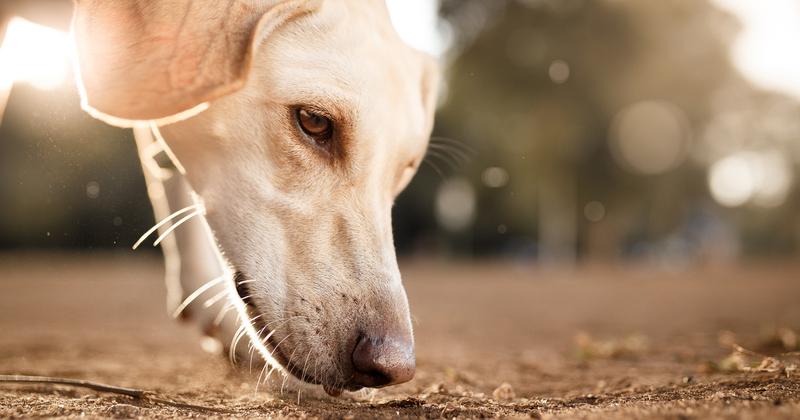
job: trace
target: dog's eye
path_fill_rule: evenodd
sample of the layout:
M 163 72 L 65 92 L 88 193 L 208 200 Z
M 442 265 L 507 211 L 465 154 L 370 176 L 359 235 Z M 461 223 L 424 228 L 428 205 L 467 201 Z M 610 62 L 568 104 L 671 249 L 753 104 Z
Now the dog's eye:
M 304 108 L 298 108 L 296 111 L 296 119 L 301 129 L 305 134 L 313 139 L 319 146 L 325 146 L 331 138 L 333 133 L 333 123 L 329 118 Z

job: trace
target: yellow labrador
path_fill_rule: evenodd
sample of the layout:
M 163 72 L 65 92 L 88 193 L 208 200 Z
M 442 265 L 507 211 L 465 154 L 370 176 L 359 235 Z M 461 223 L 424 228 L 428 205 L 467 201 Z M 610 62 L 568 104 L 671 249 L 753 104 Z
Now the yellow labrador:
M 415 369 L 414 343 L 408 305 L 394 251 L 391 221 L 392 203 L 414 175 L 425 153 L 431 130 L 439 75 L 434 60 L 406 46 L 394 32 L 383 0 L 125 0 L 77 0 L 73 25 L 84 108 L 93 115 L 115 125 L 134 127 L 153 203 L 164 239 L 170 306 L 178 313 L 185 309 L 209 331 L 233 306 L 242 326 L 220 333 L 232 340 L 232 353 L 243 335 L 272 367 L 312 384 L 321 384 L 330 395 L 361 388 L 386 386 L 411 380 Z M 172 157 L 174 167 L 158 165 L 153 157 L 162 150 Z

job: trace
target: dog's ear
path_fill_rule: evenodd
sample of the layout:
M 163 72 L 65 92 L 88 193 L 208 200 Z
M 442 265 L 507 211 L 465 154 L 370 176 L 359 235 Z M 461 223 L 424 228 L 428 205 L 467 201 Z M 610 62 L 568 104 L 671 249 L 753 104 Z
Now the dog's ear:
M 84 109 L 94 116 L 114 125 L 123 126 L 135 125 L 137 121 L 152 121 L 167 122 L 191 115 L 202 110 L 209 101 L 239 89 L 244 85 L 257 43 L 280 25 L 309 13 L 318 7 L 319 1 L 297 0 L 183 0 L 166 1 L 154 0 L 77 0 L 73 25 L 77 61 L 76 65 Z

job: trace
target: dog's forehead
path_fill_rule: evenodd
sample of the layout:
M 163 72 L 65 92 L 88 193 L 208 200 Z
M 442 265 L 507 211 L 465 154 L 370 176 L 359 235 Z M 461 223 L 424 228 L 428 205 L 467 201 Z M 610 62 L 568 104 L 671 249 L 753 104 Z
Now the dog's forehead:
M 314 14 L 280 30 L 276 37 L 265 42 L 256 64 L 257 77 L 263 78 L 263 85 L 278 102 L 299 104 L 309 100 L 318 99 L 352 115 L 359 128 L 368 135 L 378 133 L 401 140 L 425 138 L 426 116 L 423 104 L 422 82 L 424 75 L 424 63 L 421 55 L 402 41 L 394 30 L 383 2 L 376 0 L 368 0 L 363 2 L 339 1 L 324 2 L 322 8 Z

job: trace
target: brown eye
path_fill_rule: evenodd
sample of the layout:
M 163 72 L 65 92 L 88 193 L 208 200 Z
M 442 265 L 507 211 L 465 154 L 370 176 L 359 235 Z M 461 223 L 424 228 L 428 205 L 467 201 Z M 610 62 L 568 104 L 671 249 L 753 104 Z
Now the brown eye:
M 310 137 L 319 145 L 324 145 L 328 143 L 333 133 L 333 123 L 329 118 L 304 108 L 298 108 L 296 112 L 296 119 L 301 129 L 306 135 Z

